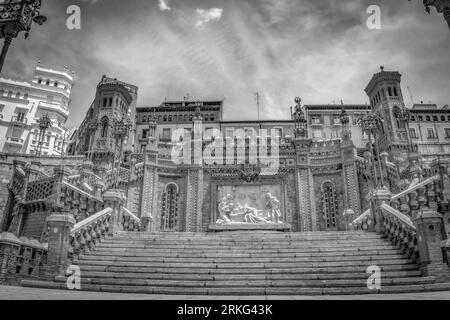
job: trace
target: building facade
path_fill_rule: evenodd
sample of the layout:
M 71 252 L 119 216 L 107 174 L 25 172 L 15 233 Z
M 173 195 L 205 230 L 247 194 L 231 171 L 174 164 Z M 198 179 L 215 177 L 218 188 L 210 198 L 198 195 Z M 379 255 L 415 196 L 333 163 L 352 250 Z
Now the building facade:
M 70 96 L 74 83 L 74 73 L 65 68 L 59 69 L 48 67 L 38 63 L 31 81 L 23 81 L 15 79 L 0 78 L 0 151 L 6 153 L 34 154 L 40 143 L 40 132 L 38 120 L 45 115 L 49 117 L 51 122 L 42 139 L 42 155 L 61 155 L 67 146 L 69 131 L 65 126 L 69 113 Z

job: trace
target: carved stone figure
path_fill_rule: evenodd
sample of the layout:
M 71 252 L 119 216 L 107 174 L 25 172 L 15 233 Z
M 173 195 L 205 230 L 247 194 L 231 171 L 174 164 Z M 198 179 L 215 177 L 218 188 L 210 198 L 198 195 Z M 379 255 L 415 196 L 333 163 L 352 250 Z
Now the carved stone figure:
M 272 223 L 281 223 L 283 222 L 279 219 L 281 218 L 280 203 L 278 199 L 270 194 L 271 193 L 267 193 L 266 196 L 266 209 L 268 210 L 268 214 L 269 218 Z
M 219 206 L 219 211 L 220 217 L 217 222 L 218 224 L 231 223 L 231 215 L 234 211 L 234 205 L 232 197 L 229 193 L 220 201 Z

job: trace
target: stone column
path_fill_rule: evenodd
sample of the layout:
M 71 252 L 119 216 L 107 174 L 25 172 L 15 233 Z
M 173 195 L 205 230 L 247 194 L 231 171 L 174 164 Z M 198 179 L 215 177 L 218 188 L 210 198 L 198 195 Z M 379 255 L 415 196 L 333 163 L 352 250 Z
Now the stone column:
M 21 241 L 11 233 L 5 233 L 0 233 L 0 284 L 4 282 L 7 278 L 8 273 L 11 268 L 15 268 L 15 264 L 11 264 L 14 260 L 13 258 L 18 255 L 21 245 Z
M 153 149 L 147 150 L 144 156 L 144 174 L 141 193 L 141 215 L 142 230 L 146 232 L 154 232 L 156 228 L 158 209 L 158 201 L 157 197 L 159 180 L 157 167 L 158 165 L 158 151 Z
M 203 170 L 201 166 L 192 165 L 188 170 L 187 179 L 187 195 L 186 218 L 186 232 L 198 232 L 202 231 L 202 216 L 203 194 Z
M 311 139 L 303 138 L 296 138 L 294 141 L 296 152 L 296 169 L 295 174 L 297 193 L 297 207 L 299 223 L 298 222 L 297 230 L 302 232 L 315 231 L 317 230 L 317 219 L 315 209 L 314 200 L 315 196 L 314 191 L 314 183 L 311 171 L 309 154 L 312 141 Z
M 382 212 L 380 207 L 384 203 L 390 204 L 389 203 L 391 199 L 392 195 L 389 190 L 385 189 L 379 189 L 374 191 L 369 197 L 371 205 L 371 210 L 373 214 L 373 218 L 374 222 L 373 227 L 375 232 L 379 234 L 384 234 L 385 228 L 384 226 Z
M 434 276 L 437 282 L 446 282 L 450 281 L 450 269 L 444 260 L 444 254 L 442 244 L 446 237 L 442 230 L 442 217 L 434 210 L 425 208 L 420 210 L 414 221 L 417 230 L 418 246 L 420 258 L 420 268 L 424 275 L 425 276 Z
M 45 277 L 52 278 L 59 275 L 64 275 L 68 264 L 68 257 L 70 234 L 75 224 L 75 219 L 71 216 L 67 214 L 53 214 L 47 218 L 47 224 L 49 229 L 48 242 L 47 265 L 45 269 Z
M 111 236 L 122 230 L 122 208 L 126 201 L 126 198 L 124 194 L 121 190 L 109 190 L 103 195 L 103 199 L 105 204 L 105 208 L 111 208 L 113 211 L 112 216 L 112 220 L 108 231 L 108 235 Z

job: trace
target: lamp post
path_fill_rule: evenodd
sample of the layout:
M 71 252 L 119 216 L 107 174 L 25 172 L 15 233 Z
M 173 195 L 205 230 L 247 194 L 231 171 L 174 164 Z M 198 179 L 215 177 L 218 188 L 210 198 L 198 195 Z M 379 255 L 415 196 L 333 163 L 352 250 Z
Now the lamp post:
M 51 121 L 48 115 L 46 114 L 44 115 L 42 115 L 40 119 L 37 121 L 39 126 L 40 133 L 39 138 L 39 142 L 38 147 L 36 150 L 36 157 L 38 157 L 41 155 L 43 142 L 45 135 L 45 134 L 49 127 L 51 127 Z
M 377 155 L 377 161 L 379 169 L 380 174 L 380 178 L 378 181 L 376 170 L 374 167 L 375 182 L 378 187 L 385 187 L 384 180 L 382 166 L 378 142 L 378 133 L 380 129 L 383 124 L 383 119 L 380 114 L 376 114 L 371 114 L 362 119 L 361 122 L 362 130 L 368 135 L 370 147 L 370 151 L 372 158 L 372 163 L 376 162 L 375 161 L 374 156 L 375 152 Z M 374 138 L 374 143 L 375 147 L 373 147 L 372 140 L 372 135 Z M 381 185 L 377 185 L 379 181 Z M 375 148 L 375 150 L 372 149 Z
M 295 138 L 306 138 L 307 136 L 307 120 L 304 112 L 301 106 L 301 101 L 302 101 L 300 97 L 296 97 L 295 100 L 296 105 L 294 113 L 292 115 L 292 119 L 293 119 L 295 123 L 295 127 L 294 132 Z M 291 113 L 292 111 L 292 106 L 291 108 Z
M 435 7 L 438 13 L 442 13 L 444 17 L 444 18 L 447 22 L 450 29 L 450 0 L 424 0 L 423 3 L 426 9 L 427 14 L 431 12 L 430 6 Z
M 44 16 L 40 15 L 39 10 L 41 7 L 41 0 L 7 0 L 0 2 L 0 39 L 4 39 L 3 49 L 0 55 L 0 73 L 1 73 L 6 56 L 13 39 L 17 37 L 20 32 L 25 32 L 25 39 L 28 38 L 32 23 L 33 22 L 41 25 L 48 19 Z

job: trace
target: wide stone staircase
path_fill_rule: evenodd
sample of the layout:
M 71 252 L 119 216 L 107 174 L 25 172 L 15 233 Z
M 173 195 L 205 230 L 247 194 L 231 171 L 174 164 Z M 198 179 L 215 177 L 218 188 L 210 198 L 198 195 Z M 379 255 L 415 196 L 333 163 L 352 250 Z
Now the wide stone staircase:
M 343 232 L 282 233 L 278 232 L 230 232 L 213 234 L 173 233 L 163 233 L 155 234 L 122 232 L 100 243 L 93 252 L 78 257 L 73 263 L 81 268 L 81 290 L 90 291 L 182 295 L 244 295 L 248 296 L 271 295 L 319 295 L 393 293 L 450 290 L 450 284 L 438 284 L 433 277 L 423 277 L 416 264 L 380 236 L 375 234 L 361 231 Z M 56 277 L 55 282 L 23 281 L 24 286 L 67 289 L 67 277 Z M 369 266 L 378 266 L 381 270 L 381 290 L 369 290 L 367 283 L 370 274 L 366 272 Z

